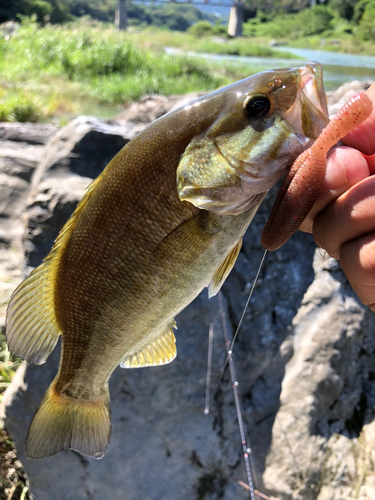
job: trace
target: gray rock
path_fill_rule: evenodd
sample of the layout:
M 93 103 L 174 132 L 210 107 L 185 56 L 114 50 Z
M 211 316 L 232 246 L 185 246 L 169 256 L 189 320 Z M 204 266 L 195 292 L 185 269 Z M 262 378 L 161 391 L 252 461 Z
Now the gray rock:
M 171 111 L 185 105 L 203 95 L 205 94 L 201 92 L 202 93 L 192 93 L 185 95 L 166 96 L 155 94 L 143 96 L 140 100 L 132 104 L 118 115 L 117 119 L 135 124 L 143 124 L 143 127 Z
M 4 320 L 6 304 L 9 300 L 11 293 L 22 278 L 23 253 L 22 238 L 25 227 L 24 215 L 26 207 L 31 178 L 41 158 L 45 143 L 59 130 L 54 126 L 42 124 L 30 124 L 0 123 L 0 277 L 0 321 Z
M 8 40 L 15 34 L 19 27 L 19 23 L 17 23 L 13 21 L 8 21 L 1 24 L 0 25 L 0 32 L 1 38 L 3 38 L 6 40 Z
M 292 323 L 293 335 L 293 355 L 286 366 L 280 397 L 280 406 L 272 431 L 272 444 L 267 459 L 267 466 L 263 479 L 268 490 L 277 493 L 280 498 L 307 499 L 319 499 L 322 486 L 329 480 L 328 486 L 341 487 L 341 492 L 329 497 L 333 499 L 345 498 L 343 490 L 350 496 L 356 474 L 356 456 L 350 448 L 362 431 L 364 424 L 374 419 L 373 353 L 375 349 L 373 334 L 375 323 L 374 315 L 358 301 L 352 292 L 342 287 L 341 275 L 337 268 L 329 269 L 321 255 L 321 250 L 316 251 L 314 265 L 316 278 L 306 292 L 299 310 Z M 341 449 L 341 462 L 331 459 L 333 446 Z
M 363 91 L 367 90 L 370 86 L 372 82 L 361 82 L 357 80 L 352 81 L 344 84 L 338 89 L 327 93 L 327 97 L 329 108 L 330 116 L 336 114 L 347 101 L 356 94 Z

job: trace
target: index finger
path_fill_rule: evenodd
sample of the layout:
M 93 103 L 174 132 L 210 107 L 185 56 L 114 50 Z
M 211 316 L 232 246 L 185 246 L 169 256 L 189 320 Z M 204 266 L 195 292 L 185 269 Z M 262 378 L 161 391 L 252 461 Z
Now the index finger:
M 366 160 L 361 153 L 354 149 L 346 147 L 338 147 L 333 149 L 327 160 L 327 166 L 325 178 L 319 195 L 313 207 L 299 228 L 303 232 L 312 232 L 312 228 L 315 217 L 332 202 L 351 187 L 369 176 L 369 168 Z
M 374 105 L 374 108 L 370 116 L 361 124 L 352 131 L 345 136 L 342 140 L 345 145 L 352 147 L 360 151 L 366 155 L 371 155 L 375 154 L 375 142 L 374 137 L 375 125 L 375 84 L 374 82 L 366 92 L 370 98 Z

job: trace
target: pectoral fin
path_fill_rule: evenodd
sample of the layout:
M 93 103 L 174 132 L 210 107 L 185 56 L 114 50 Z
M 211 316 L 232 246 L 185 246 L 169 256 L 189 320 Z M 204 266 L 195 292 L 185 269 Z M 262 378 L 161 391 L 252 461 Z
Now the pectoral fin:
M 231 271 L 236 261 L 242 245 L 242 237 L 237 245 L 232 249 L 218 269 L 215 273 L 208 287 L 208 294 L 210 298 L 216 295 L 220 289 L 222 285 Z
M 140 350 L 135 353 L 125 357 L 119 365 L 123 368 L 136 368 L 150 366 L 156 366 L 169 363 L 176 357 L 177 353 L 175 342 L 177 342 L 171 327 L 176 327 L 175 322 L 168 325 L 165 331 L 161 335 L 154 339 Z

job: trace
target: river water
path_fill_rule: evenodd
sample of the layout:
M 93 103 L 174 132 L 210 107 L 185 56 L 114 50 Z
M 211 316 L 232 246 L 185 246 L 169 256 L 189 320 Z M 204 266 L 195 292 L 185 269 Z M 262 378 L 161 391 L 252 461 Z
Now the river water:
M 324 78 L 324 82 L 326 90 L 334 90 L 344 83 L 350 81 L 356 80 L 365 81 L 375 81 L 375 56 L 367 56 L 347 54 L 316 50 L 291 48 L 283 48 L 302 58 L 305 62 L 315 60 L 321 62 L 323 66 Z
M 341 85 L 346 82 L 355 80 L 366 81 L 375 81 L 375 56 L 363 56 L 316 50 L 281 47 L 280 50 L 287 51 L 295 55 L 297 59 L 273 58 L 245 57 L 238 56 L 207 54 L 189 53 L 187 54 L 210 59 L 220 64 L 234 64 L 249 65 L 249 73 L 261 71 L 272 68 L 298 66 L 308 61 L 319 61 L 323 66 L 325 90 L 335 90 Z M 165 49 L 168 54 L 180 53 L 179 49 L 169 48 Z

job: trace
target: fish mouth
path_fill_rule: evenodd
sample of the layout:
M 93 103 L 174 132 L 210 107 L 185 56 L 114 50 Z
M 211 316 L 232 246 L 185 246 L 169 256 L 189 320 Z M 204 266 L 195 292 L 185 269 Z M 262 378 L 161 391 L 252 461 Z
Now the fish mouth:
M 323 82 L 323 72 L 321 64 L 315 61 L 304 64 L 305 66 L 298 68 L 300 82 L 295 101 L 291 107 L 283 114 L 283 119 L 290 125 L 301 142 L 308 145 L 319 136 L 324 127 L 328 124 L 329 118 L 327 105 Z

